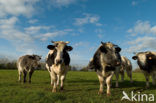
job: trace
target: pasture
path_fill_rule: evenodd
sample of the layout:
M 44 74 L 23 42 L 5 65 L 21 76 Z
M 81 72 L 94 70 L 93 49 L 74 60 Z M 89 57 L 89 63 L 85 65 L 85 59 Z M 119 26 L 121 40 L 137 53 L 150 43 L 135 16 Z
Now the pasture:
M 115 81 L 114 77 L 111 90 L 111 94 L 113 94 L 109 97 L 107 97 L 105 92 L 103 95 L 98 95 L 99 83 L 97 76 L 95 72 L 86 72 L 72 71 L 68 72 L 65 82 L 65 86 L 64 89 L 66 89 L 62 92 L 55 93 L 51 93 L 52 88 L 50 84 L 50 79 L 48 71 L 40 71 L 42 70 L 35 71 L 32 77 L 32 82 L 31 84 L 27 83 L 25 84 L 17 82 L 18 75 L 17 70 L 0 70 L 0 103 L 136 103 L 134 102 L 130 102 L 127 100 L 120 101 L 123 95 L 122 92 L 123 90 L 128 93 L 130 94 L 131 91 L 144 93 L 149 94 L 153 93 L 156 97 L 156 89 L 152 84 L 150 79 L 150 86 L 152 86 L 148 89 L 145 88 L 145 81 L 144 77 L 142 73 L 133 73 L 133 81 L 135 81 L 131 84 L 126 74 L 125 79 L 125 81 L 121 83 L 120 81 L 119 84 L 120 88 L 115 88 Z M 106 87 L 104 87 L 104 91 L 106 91 Z M 156 103 L 156 99 L 155 102 Z

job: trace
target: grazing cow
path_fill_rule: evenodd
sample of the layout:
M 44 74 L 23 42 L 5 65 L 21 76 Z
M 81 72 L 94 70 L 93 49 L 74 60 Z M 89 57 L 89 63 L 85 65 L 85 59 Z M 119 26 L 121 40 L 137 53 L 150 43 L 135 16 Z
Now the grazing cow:
M 59 84 L 59 80 L 61 80 L 61 85 L 60 90 L 63 90 L 63 85 L 65 78 L 66 75 L 68 70 L 70 69 L 69 62 L 70 64 L 70 57 L 68 53 L 69 50 L 70 52 L 73 48 L 71 46 L 67 46 L 67 44 L 70 42 L 56 41 L 57 42 L 52 41 L 52 43 L 55 45 L 49 45 L 46 47 L 50 50 L 46 59 L 46 67 L 48 70 L 50 74 L 51 78 L 51 84 L 53 87 L 52 92 L 56 92 L 57 91 L 57 87 Z
M 119 74 L 121 74 L 121 78 L 122 82 L 124 79 L 124 75 L 125 69 L 128 76 L 130 78 L 131 84 L 133 82 L 132 79 L 132 65 L 129 59 L 123 56 L 121 56 L 121 65 L 116 67 L 115 71 L 116 81 L 116 87 L 120 87 L 118 85 Z
M 19 80 L 21 83 L 21 76 L 23 72 L 23 81 L 25 84 L 26 81 L 26 76 L 28 71 L 29 75 L 29 83 L 31 83 L 31 78 L 34 71 L 36 69 L 40 66 L 39 63 L 39 62 L 41 58 L 41 56 L 35 55 L 26 55 L 22 56 L 18 59 L 17 64 L 18 71 L 19 75 Z
M 100 46 L 95 53 L 92 59 L 89 63 L 87 68 L 90 69 L 95 69 L 95 70 L 97 73 L 97 75 L 99 79 L 100 85 L 99 94 L 102 94 L 103 92 L 104 81 L 105 83 L 106 81 L 107 89 L 107 93 L 108 97 L 110 95 L 110 91 L 111 81 L 113 75 L 116 68 L 116 66 L 120 66 L 121 60 L 120 54 L 118 53 L 122 50 L 121 49 L 120 47 L 109 42 L 105 43 L 101 42 L 101 45 Z
M 150 74 L 152 77 L 152 81 L 153 85 L 156 85 L 156 52 L 147 51 L 145 52 L 140 52 L 136 54 L 136 55 L 131 58 L 138 61 L 137 62 L 144 75 L 146 79 L 146 87 L 149 87 L 149 78 Z

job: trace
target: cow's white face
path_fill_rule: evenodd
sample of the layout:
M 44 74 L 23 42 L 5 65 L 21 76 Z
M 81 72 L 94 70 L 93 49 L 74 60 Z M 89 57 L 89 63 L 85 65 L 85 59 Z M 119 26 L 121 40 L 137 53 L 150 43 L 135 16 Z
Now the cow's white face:
M 146 54 L 144 53 L 140 53 L 142 54 L 138 54 L 138 59 L 142 65 L 144 65 L 146 61 Z
M 48 45 L 48 49 L 53 50 L 53 53 L 55 53 L 54 63 L 57 65 L 58 64 L 62 64 L 64 61 L 63 56 L 65 52 L 73 50 L 72 49 L 72 47 L 71 46 L 67 46 L 67 45 L 69 42 L 58 41 L 56 42 L 51 42 L 55 44 L 53 45 Z
M 61 64 L 63 61 L 64 63 L 63 58 L 63 53 L 66 46 L 66 43 L 61 42 L 56 44 L 58 45 L 55 47 L 57 51 L 56 57 L 55 60 L 55 64 Z
M 132 59 L 137 60 L 142 64 L 140 65 L 145 65 L 146 61 L 146 53 L 144 52 L 140 52 L 135 55 L 137 56 L 133 56 Z

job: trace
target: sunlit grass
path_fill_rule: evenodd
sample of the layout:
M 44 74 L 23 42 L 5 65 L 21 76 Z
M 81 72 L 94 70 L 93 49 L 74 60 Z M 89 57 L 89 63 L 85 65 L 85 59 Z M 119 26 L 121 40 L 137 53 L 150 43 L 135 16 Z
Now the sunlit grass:
M 156 88 L 150 83 L 151 88 L 147 89 L 145 89 L 145 81 L 144 77 L 142 73 L 133 73 L 133 77 L 134 83 L 131 84 L 128 77 L 126 76 L 125 75 L 125 80 L 123 83 L 119 83 L 120 88 L 115 88 L 115 80 L 113 77 L 113 82 L 111 90 L 112 95 L 109 97 L 107 97 L 105 92 L 103 95 L 98 95 L 99 84 L 97 76 L 95 72 L 74 72 L 72 71 L 68 72 L 65 83 L 64 91 L 63 92 L 53 93 L 51 92 L 52 88 L 50 84 L 50 80 L 49 73 L 46 71 L 35 71 L 35 72 L 32 77 L 32 82 L 31 84 L 27 83 L 25 84 L 17 82 L 18 77 L 17 70 L 0 70 L 0 103 L 121 103 L 119 102 L 126 103 L 130 103 L 132 102 L 125 101 L 121 101 L 122 93 L 123 90 L 129 93 L 132 91 L 136 92 L 147 93 L 147 94 L 152 93 L 156 95 Z M 104 89 L 106 92 L 106 87 Z

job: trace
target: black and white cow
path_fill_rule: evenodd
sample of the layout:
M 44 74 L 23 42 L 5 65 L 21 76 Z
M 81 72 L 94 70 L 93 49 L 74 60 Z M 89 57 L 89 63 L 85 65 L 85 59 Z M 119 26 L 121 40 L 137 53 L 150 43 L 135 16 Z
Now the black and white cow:
M 144 75 L 146 79 L 146 87 L 149 87 L 149 78 L 150 74 L 152 77 L 152 81 L 153 85 L 156 85 L 156 52 L 149 51 L 143 52 L 136 53 L 136 55 L 131 58 L 138 61 L 137 62 L 140 68 L 144 74 Z
M 52 43 L 55 45 L 49 45 L 46 47 L 50 50 L 47 56 L 46 61 L 46 67 L 48 70 L 50 74 L 51 80 L 51 84 L 53 87 L 52 92 L 56 92 L 57 91 L 57 87 L 59 84 L 60 79 L 61 81 L 60 90 L 63 90 L 63 85 L 67 72 L 70 68 L 69 63 L 70 65 L 70 57 L 68 53 L 69 50 L 70 52 L 73 48 L 72 47 L 67 45 L 69 42 L 57 41 L 56 42 L 52 41 Z
M 41 56 L 35 55 L 23 55 L 25 56 L 21 56 L 17 61 L 17 65 L 19 76 L 19 80 L 21 83 L 21 76 L 23 73 L 23 80 L 24 78 L 23 82 L 25 83 L 26 81 L 26 76 L 28 71 L 29 75 L 29 83 L 31 83 L 31 77 L 35 69 L 36 69 L 40 66 L 39 62 L 41 58 Z
M 95 53 L 92 59 L 89 63 L 87 68 L 90 69 L 95 69 L 95 70 L 97 73 L 97 75 L 99 79 L 100 85 L 99 94 L 102 94 L 103 92 L 104 81 L 105 83 L 106 81 L 107 89 L 107 94 L 109 97 L 110 93 L 111 79 L 112 79 L 114 72 L 116 68 L 116 66 L 120 66 L 121 60 L 120 54 L 119 53 L 121 50 L 122 49 L 118 46 L 113 44 L 113 43 L 108 42 L 104 43 L 102 41 L 100 46 Z
M 124 73 L 126 70 L 127 75 L 130 79 L 131 83 L 133 82 L 132 79 L 132 65 L 130 60 L 124 56 L 121 56 L 121 63 L 122 61 L 120 70 L 121 78 L 122 82 L 124 79 Z
M 119 87 L 119 82 L 118 84 L 119 78 L 119 74 L 121 74 L 121 79 L 123 82 L 124 78 L 124 73 L 126 70 L 127 75 L 130 79 L 131 83 L 133 82 L 132 79 L 132 65 L 129 59 L 123 56 L 121 56 L 121 65 L 116 67 L 115 71 L 116 83 L 116 87 Z

